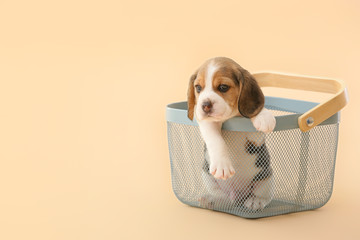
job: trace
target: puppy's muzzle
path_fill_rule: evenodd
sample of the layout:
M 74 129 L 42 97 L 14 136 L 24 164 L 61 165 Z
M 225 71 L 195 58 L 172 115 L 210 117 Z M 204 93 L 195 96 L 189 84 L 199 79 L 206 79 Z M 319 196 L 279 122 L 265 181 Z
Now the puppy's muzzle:
M 210 113 L 212 109 L 213 105 L 211 101 L 205 101 L 202 105 L 202 110 L 206 113 Z

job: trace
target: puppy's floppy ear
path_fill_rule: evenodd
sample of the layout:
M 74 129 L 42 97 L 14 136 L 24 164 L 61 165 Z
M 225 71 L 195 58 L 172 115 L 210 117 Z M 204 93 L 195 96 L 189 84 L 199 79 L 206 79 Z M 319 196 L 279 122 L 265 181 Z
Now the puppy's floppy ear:
M 188 108 L 188 118 L 192 120 L 193 120 L 194 114 L 194 107 L 196 103 L 195 93 L 194 84 L 194 80 L 196 79 L 197 75 L 197 70 L 190 78 L 189 82 L 187 95 L 188 97 L 188 102 L 187 100 Z
M 264 101 L 265 101 L 263 93 L 255 79 L 248 71 L 242 68 L 239 68 L 239 81 L 241 85 L 240 93 L 238 103 L 238 109 L 241 115 L 245 117 L 250 118 L 254 117 L 261 111 L 264 106 Z

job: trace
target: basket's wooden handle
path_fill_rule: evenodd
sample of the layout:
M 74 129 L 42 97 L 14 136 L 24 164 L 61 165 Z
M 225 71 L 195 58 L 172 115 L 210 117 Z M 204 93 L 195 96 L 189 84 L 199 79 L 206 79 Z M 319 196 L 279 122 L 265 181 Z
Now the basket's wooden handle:
M 329 93 L 335 94 L 332 97 L 301 115 L 298 119 L 299 128 L 304 132 L 307 131 L 316 126 L 342 109 L 348 103 L 348 96 L 346 87 L 343 81 L 339 80 L 318 78 L 312 77 L 289 75 L 274 73 L 255 73 L 253 75 L 256 79 L 261 87 L 273 87 L 293 89 L 311 91 Z

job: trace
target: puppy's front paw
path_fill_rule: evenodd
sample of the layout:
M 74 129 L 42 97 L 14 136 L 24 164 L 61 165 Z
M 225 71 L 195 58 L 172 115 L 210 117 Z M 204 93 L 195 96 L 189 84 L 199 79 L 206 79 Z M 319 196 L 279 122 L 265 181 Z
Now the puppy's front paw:
M 268 110 L 264 108 L 263 109 L 256 117 L 251 118 L 251 120 L 255 128 L 259 131 L 266 133 L 273 131 L 276 125 L 276 120 L 272 113 Z
M 235 170 L 232 165 L 231 162 L 231 160 L 224 157 L 226 158 L 224 158 L 217 160 L 211 160 L 210 169 L 209 169 L 211 174 L 216 178 L 225 180 L 231 177 L 235 174 Z
M 267 204 L 271 201 L 271 199 L 256 197 L 258 196 L 251 196 L 245 201 L 244 206 L 252 211 L 263 210 Z

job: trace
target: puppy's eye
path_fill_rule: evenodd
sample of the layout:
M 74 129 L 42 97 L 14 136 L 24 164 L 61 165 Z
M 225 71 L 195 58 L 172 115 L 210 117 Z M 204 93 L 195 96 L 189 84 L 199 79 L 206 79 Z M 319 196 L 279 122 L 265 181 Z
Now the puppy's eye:
M 230 87 L 228 85 L 222 84 L 220 85 L 219 85 L 218 89 L 219 91 L 224 93 L 228 91 Z
M 196 92 L 199 93 L 201 92 L 202 88 L 200 85 L 196 85 L 195 88 L 196 88 Z

